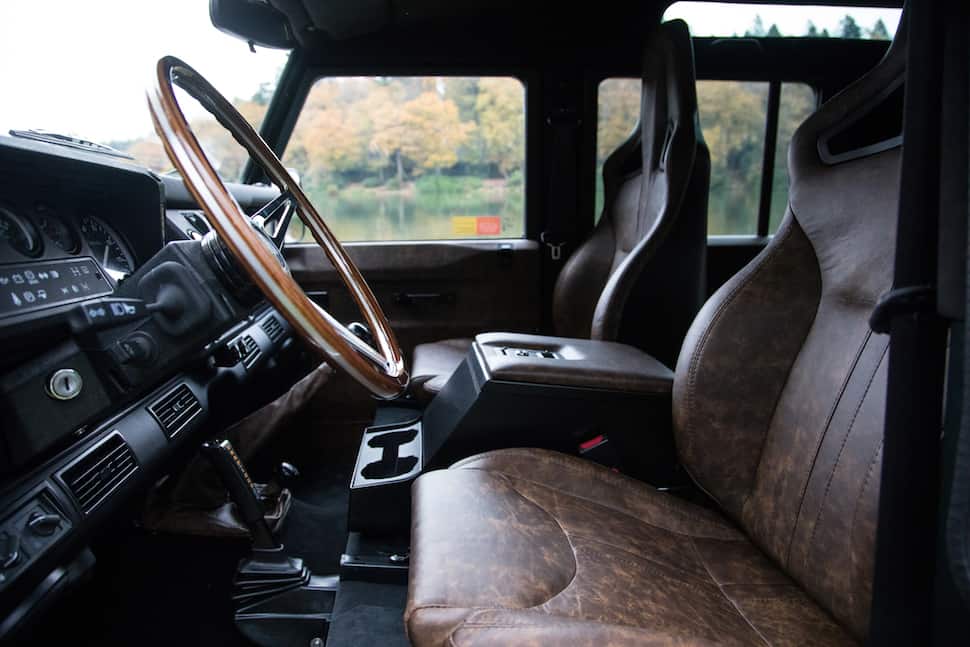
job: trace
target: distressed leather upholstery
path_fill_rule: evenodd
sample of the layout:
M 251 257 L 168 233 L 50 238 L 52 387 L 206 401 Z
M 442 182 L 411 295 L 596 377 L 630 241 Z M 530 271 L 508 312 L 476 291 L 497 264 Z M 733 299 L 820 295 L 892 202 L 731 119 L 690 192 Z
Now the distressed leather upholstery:
M 715 644 L 737 645 L 770 644 L 811 645 L 851 643 L 850 636 L 756 548 L 734 525 L 716 512 L 690 504 L 597 465 L 545 450 L 507 449 L 480 455 L 421 477 L 414 486 L 411 574 L 406 624 L 414 645 L 626 645 Z
M 705 292 L 707 211 L 710 159 L 699 128 L 692 48 L 686 24 L 678 20 L 661 25 L 644 51 L 640 123 L 629 139 L 610 155 L 604 166 L 605 210 L 591 235 L 569 258 L 558 277 L 553 294 L 554 329 L 557 336 L 622 342 L 639 347 L 672 368 L 689 325 L 702 305 Z M 471 339 L 455 339 L 416 346 L 412 374 L 413 392 L 424 400 L 438 393 L 471 345 Z
M 502 450 L 469 458 L 446 470 L 425 474 L 414 485 L 411 568 L 406 623 L 411 641 L 420 647 L 443 645 L 835 645 L 865 641 L 870 609 L 886 389 L 888 336 L 871 333 L 867 321 L 878 296 L 891 286 L 900 159 L 899 146 L 829 164 L 821 162 L 819 146 L 864 114 L 904 77 L 901 36 L 878 67 L 834 98 L 798 128 L 788 157 L 792 181 L 787 217 L 766 250 L 710 298 L 692 325 L 677 364 L 673 389 L 674 431 L 682 463 L 715 505 L 695 505 L 579 459 L 534 449 Z

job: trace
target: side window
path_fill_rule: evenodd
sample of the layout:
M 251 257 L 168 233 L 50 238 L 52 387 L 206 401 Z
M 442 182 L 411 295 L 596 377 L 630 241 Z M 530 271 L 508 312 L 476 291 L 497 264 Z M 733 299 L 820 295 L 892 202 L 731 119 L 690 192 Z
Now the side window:
M 599 83 L 597 115 L 595 217 L 597 221 L 601 215 L 604 201 L 604 192 L 602 170 L 607 157 L 632 134 L 638 124 L 640 111 L 641 81 L 637 79 L 609 78 Z
M 769 232 L 776 231 L 787 210 L 789 182 L 787 158 L 790 141 L 796 129 L 815 110 L 817 101 L 815 93 L 809 85 L 798 83 L 783 83 L 781 86 L 778 117 L 778 130 L 774 164 Z
M 751 235 L 757 233 L 757 228 L 767 112 L 768 83 L 735 81 L 698 81 L 697 86 L 699 114 L 704 138 L 710 151 L 711 165 L 708 211 L 708 235 Z
M 298 171 L 305 191 L 341 241 L 396 241 L 523 237 L 525 230 L 524 183 L 525 155 L 525 88 L 519 80 L 508 77 L 341 77 L 320 79 L 312 86 L 283 156 L 285 165 Z M 310 241 L 310 234 L 296 218 L 288 231 L 291 241 Z
M 703 134 L 711 155 L 711 173 L 708 215 L 709 235 L 756 235 L 758 231 L 768 107 L 769 82 L 700 80 L 697 85 L 700 118 Z M 606 79 L 600 83 L 598 97 L 596 219 L 600 217 L 603 204 L 602 166 L 606 159 L 637 125 L 639 114 L 640 82 L 632 79 Z M 774 232 L 785 212 L 788 188 L 787 149 L 795 129 L 815 108 L 815 93 L 808 85 L 797 83 L 781 83 L 777 140 L 773 161 L 773 176 L 768 233 Z

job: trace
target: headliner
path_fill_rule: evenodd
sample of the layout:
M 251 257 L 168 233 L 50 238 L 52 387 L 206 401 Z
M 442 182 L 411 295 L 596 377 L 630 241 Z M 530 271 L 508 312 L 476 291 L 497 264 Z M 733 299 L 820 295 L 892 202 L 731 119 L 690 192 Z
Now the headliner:
M 240 38 L 271 46 L 290 47 L 298 44 L 310 49 L 322 41 L 344 40 L 378 32 L 420 30 L 426 34 L 438 27 L 463 30 L 499 39 L 508 34 L 548 34 L 552 30 L 562 37 L 578 37 L 596 32 L 621 36 L 658 21 L 671 0 L 601 0 L 587 4 L 563 2 L 556 5 L 545 0 L 355 0 L 209 0 L 214 25 Z M 798 2 L 787 0 L 743 0 L 747 3 L 772 4 L 895 7 L 902 6 L 901 0 L 817 0 Z

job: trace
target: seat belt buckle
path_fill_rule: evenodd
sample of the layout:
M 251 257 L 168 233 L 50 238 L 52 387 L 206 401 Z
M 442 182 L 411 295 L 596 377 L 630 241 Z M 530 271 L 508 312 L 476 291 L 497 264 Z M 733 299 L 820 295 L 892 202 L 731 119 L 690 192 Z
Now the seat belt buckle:
M 561 241 L 554 243 L 549 240 L 553 238 L 548 232 L 543 232 L 540 236 L 540 241 L 550 249 L 550 256 L 552 260 L 557 261 L 561 259 L 562 255 L 562 248 L 566 241 Z

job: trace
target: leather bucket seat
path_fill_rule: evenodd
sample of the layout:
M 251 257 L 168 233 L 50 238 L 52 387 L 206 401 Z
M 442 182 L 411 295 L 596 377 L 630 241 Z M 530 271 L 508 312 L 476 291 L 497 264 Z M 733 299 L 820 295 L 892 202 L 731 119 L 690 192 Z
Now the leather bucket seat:
M 891 287 L 901 146 L 865 145 L 854 153 L 827 154 L 837 142 L 852 141 L 845 128 L 864 119 L 904 79 L 903 50 L 898 41 L 877 67 L 819 109 L 796 131 L 788 158 L 792 181 L 787 217 L 766 249 L 708 301 L 689 330 L 677 364 L 673 395 L 674 431 L 681 461 L 713 505 L 697 505 L 581 459 L 541 450 L 511 449 L 476 456 L 418 478 L 413 489 L 412 555 L 406 622 L 411 641 L 418 647 L 508 645 L 816 645 L 853 644 L 866 639 L 871 599 L 886 390 L 888 336 L 872 333 L 867 320 L 879 295 Z
M 629 139 L 610 155 L 604 166 L 605 209 L 591 236 L 571 256 L 558 276 L 553 295 L 554 332 L 557 336 L 615 341 L 636 345 L 672 368 L 689 325 L 702 305 L 705 296 L 707 217 L 710 158 L 699 127 L 692 46 L 686 23 L 678 20 L 661 25 L 644 49 L 640 123 Z M 452 339 L 417 346 L 413 354 L 412 391 L 424 401 L 438 393 L 471 347 L 471 339 Z

